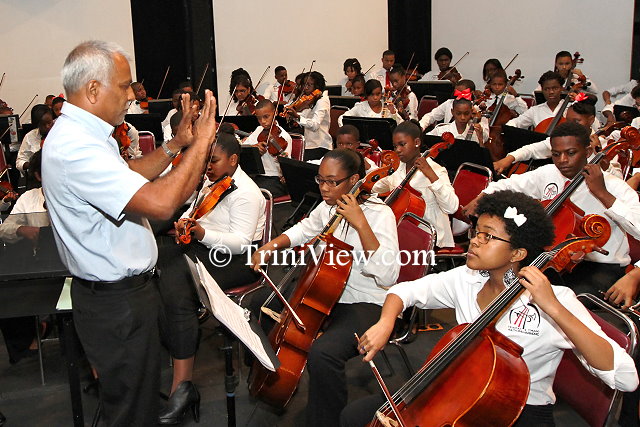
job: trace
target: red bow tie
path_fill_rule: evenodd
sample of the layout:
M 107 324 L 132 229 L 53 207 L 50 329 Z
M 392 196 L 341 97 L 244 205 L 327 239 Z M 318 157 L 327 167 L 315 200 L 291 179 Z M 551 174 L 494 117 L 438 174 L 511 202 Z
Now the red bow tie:
M 463 98 L 472 101 L 472 97 L 471 90 L 468 88 L 462 91 L 456 90 L 455 90 L 453 94 L 457 101 L 458 100 Z

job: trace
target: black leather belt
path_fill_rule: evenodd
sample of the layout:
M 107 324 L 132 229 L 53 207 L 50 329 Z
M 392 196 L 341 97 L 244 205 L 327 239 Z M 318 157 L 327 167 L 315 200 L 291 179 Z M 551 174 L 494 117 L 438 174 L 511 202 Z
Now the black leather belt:
M 73 276 L 73 283 L 77 283 L 92 290 L 102 291 L 113 290 L 121 290 L 133 288 L 145 284 L 154 276 L 156 269 L 154 269 L 138 275 L 125 278 L 118 281 L 90 281 Z

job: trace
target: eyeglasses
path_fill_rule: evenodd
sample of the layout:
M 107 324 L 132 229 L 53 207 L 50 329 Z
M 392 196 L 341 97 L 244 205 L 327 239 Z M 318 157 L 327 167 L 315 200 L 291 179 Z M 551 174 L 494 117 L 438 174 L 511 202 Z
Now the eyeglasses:
M 477 238 L 478 242 L 482 244 L 487 244 L 490 240 L 494 239 L 502 242 L 511 243 L 510 241 L 493 235 L 489 233 L 477 231 L 477 230 L 472 228 L 468 230 L 468 235 L 469 239 Z
M 343 182 L 350 178 L 350 176 L 348 176 L 342 179 L 336 180 L 329 180 L 321 178 L 318 174 L 314 177 L 315 181 L 318 185 L 321 185 L 325 183 L 330 187 L 335 187 L 339 185 Z

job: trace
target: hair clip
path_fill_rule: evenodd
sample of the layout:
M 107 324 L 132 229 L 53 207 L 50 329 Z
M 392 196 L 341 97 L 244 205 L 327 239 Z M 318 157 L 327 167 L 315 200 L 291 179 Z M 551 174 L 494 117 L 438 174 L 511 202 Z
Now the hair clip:
M 526 215 L 522 214 L 518 214 L 517 212 L 517 208 L 509 206 L 505 211 L 504 216 L 505 219 L 512 219 L 516 224 L 519 227 L 527 221 Z
M 463 98 L 468 100 L 471 101 L 472 97 L 471 90 L 468 88 L 461 91 L 456 89 L 453 94 L 456 98 L 456 100 L 459 100 Z

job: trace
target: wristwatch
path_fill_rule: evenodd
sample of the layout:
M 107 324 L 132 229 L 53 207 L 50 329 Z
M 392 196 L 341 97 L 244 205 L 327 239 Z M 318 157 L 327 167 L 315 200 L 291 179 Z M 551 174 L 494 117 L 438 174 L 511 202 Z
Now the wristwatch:
M 179 153 L 180 152 L 177 152 L 175 153 L 170 150 L 166 142 L 166 141 L 162 143 L 161 146 L 164 151 L 166 155 L 173 159 L 177 157 Z

